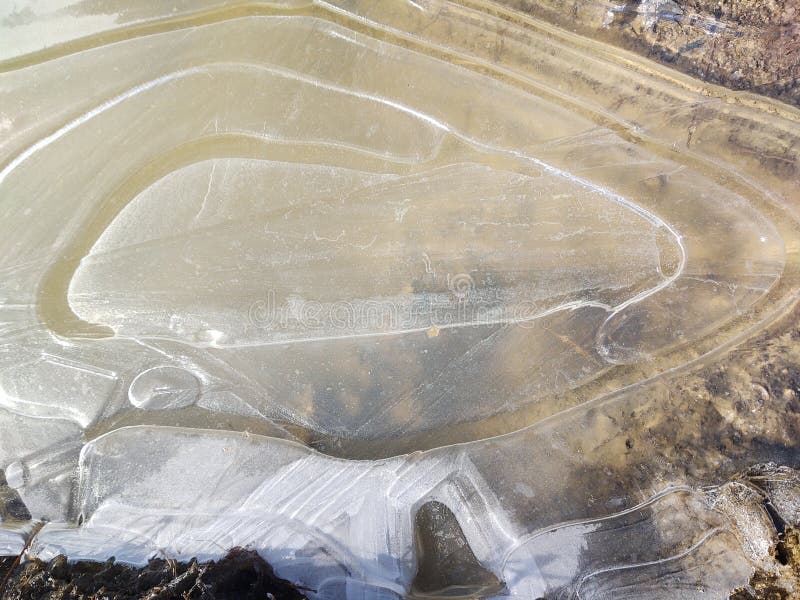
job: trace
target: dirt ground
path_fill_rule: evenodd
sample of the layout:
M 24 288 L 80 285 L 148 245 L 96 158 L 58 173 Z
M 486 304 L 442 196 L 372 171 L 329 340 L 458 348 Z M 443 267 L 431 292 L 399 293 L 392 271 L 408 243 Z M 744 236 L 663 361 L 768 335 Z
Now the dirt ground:
M 115 563 L 113 559 L 103 563 L 84 561 L 69 563 L 64 556 L 57 557 L 48 563 L 35 559 L 15 569 L 12 576 L 5 582 L 2 600 L 221 600 L 301 600 L 306 597 L 289 583 L 276 577 L 272 569 L 257 553 L 235 548 L 221 561 L 200 564 L 195 561 L 187 563 L 158 559 L 141 568 L 135 568 Z
M 800 104 L 800 0 L 680 0 L 676 2 L 665 1 L 649 2 L 658 15 L 649 27 L 646 17 L 640 24 L 622 19 L 623 34 L 636 49 L 649 56 L 674 65 L 692 75 L 709 82 L 721 84 L 734 89 L 751 91 L 775 97 L 793 104 Z M 630 2 L 640 6 L 648 2 Z
M 623 0 L 619 2 L 607 3 L 596 0 L 502 0 L 506 4 L 536 17 L 625 48 L 671 66 L 702 80 L 740 90 L 767 95 L 800 106 L 800 0 Z
M 796 584 L 800 583 L 800 531 L 793 529 L 787 529 L 782 535 L 776 550 L 776 559 L 783 567 L 779 573 L 772 573 L 761 570 L 756 571 L 750 581 L 749 588 L 737 590 L 731 595 L 730 600 L 796 600 L 798 596 L 797 590 L 790 587 L 790 580 Z
M 633 481 L 645 489 L 652 484 L 654 463 L 665 480 L 702 482 L 710 486 L 722 485 L 727 481 L 744 481 L 764 495 L 763 507 L 773 522 L 778 542 L 774 548 L 773 571 L 756 571 L 748 589 L 738 590 L 731 596 L 732 600 L 800 600 L 800 480 L 795 469 L 800 467 L 800 363 L 800 308 L 795 308 L 787 318 L 753 340 L 725 355 L 706 368 L 686 374 L 670 384 L 654 390 L 654 395 L 635 410 L 610 413 L 625 434 L 613 440 L 619 443 L 616 464 L 598 466 L 574 475 L 576 490 L 588 479 L 608 487 L 602 492 L 613 498 L 616 490 L 627 490 Z M 764 469 L 757 464 L 777 460 L 784 467 L 768 466 L 770 480 L 785 480 L 781 493 L 765 484 Z M 773 507 L 782 503 L 782 509 L 776 512 Z M 679 421 L 669 415 L 682 415 Z

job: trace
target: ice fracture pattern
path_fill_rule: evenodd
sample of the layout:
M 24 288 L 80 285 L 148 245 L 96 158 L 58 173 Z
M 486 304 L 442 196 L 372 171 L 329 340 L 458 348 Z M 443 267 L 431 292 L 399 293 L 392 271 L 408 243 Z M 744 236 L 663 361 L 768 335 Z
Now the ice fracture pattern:
M 85 2 L 63 0 L 51 10 L 23 1 L 0 18 L 0 469 L 35 521 L 48 522 L 31 540 L 30 553 L 141 562 L 155 556 L 214 558 L 236 545 L 256 548 L 281 575 L 310 589 L 314 598 L 489 597 L 628 598 L 725 598 L 768 555 L 768 527 L 743 532 L 741 516 L 759 502 L 726 486 L 700 491 L 696 481 L 665 481 L 653 460 L 653 489 L 615 489 L 593 484 L 587 469 L 613 461 L 609 443 L 623 435 L 601 412 L 655 406 L 658 386 L 769 323 L 795 300 L 798 280 L 797 159 L 800 114 L 772 102 L 727 96 L 494 4 L 470 1 L 198 2 Z M 421 541 L 441 519 L 450 523 L 449 544 L 466 546 L 486 578 L 427 591 L 420 574 L 442 557 L 420 551 Z M 9 518 L 0 523 L 0 554 L 21 552 L 32 526 Z M 767 157 L 778 146 L 796 153 L 776 163 L 730 149 L 744 130 Z M 439 520 L 418 517 L 435 508 Z

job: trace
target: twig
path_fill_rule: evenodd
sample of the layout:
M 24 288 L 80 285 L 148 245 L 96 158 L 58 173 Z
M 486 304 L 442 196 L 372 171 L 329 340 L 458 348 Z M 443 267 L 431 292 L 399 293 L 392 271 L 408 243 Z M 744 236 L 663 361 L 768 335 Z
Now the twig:
M 6 586 L 12 574 L 20 564 L 21 560 L 31 545 L 35 537 L 42 528 L 44 524 L 42 523 L 37 523 L 26 541 L 21 553 L 17 556 L 0 584 L 0 599 L 6 593 Z

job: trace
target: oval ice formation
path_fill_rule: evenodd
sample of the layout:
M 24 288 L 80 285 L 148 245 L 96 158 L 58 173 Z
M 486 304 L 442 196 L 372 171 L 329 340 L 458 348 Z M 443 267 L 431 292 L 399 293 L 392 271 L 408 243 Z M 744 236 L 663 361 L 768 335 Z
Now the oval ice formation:
M 796 293 L 796 220 L 758 182 L 787 187 L 786 180 L 703 142 L 748 127 L 772 144 L 800 137 L 739 104 L 725 105 L 627 58 L 622 63 L 538 22 L 443 1 L 238 3 L 210 0 L 164 15 L 160 3 L 141 2 L 112 22 L 97 14 L 90 27 L 106 36 L 73 39 L 62 29 L 44 44 L 69 41 L 0 65 L 0 232 L 0 468 L 34 518 L 52 521 L 35 537 L 32 554 L 144 561 L 157 554 L 213 558 L 232 545 L 252 546 L 316 598 L 399 598 L 419 590 L 421 548 L 419 529 L 460 548 L 489 575 L 496 597 L 656 597 L 665 589 L 685 589 L 687 598 L 723 595 L 759 560 L 737 541 L 736 523 L 717 505 L 721 492 L 695 492 L 684 486 L 665 457 L 642 449 L 635 478 L 619 482 L 608 473 L 635 454 L 625 429 L 636 414 L 655 421 L 672 376 L 772 319 Z M 20 548 L 29 530 L 1 525 L 0 547 Z M 37 30 L 36 18 L 12 35 L 1 57 L 32 47 L 19 31 Z M 743 175 L 722 163 L 736 159 Z
M 128 390 L 128 399 L 135 407 L 151 410 L 163 410 L 184 408 L 191 405 L 196 401 L 199 394 L 200 387 L 199 383 L 192 373 L 186 370 L 175 367 L 165 366 L 167 367 L 154 367 L 139 374 L 133 381 Z
M 563 310 L 598 307 L 611 312 L 624 303 L 659 291 L 681 267 L 676 260 L 671 272 L 663 273 L 662 264 L 682 252 L 679 242 L 657 217 L 562 176 L 545 173 L 532 177 L 476 164 L 457 164 L 404 176 L 373 174 L 323 165 L 291 164 L 249 159 L 215 159 L 191 165 L 169 175 L 138 195 L 115 218 L 80 264 L 68 290 L 69 307 L 83 320 L 110 327 L 116 334 L 134 337 L 163 337 L 190 342 L 209 341 L 218 346 L 256 345 L 509 324 L 534 327 L 536 319 Z

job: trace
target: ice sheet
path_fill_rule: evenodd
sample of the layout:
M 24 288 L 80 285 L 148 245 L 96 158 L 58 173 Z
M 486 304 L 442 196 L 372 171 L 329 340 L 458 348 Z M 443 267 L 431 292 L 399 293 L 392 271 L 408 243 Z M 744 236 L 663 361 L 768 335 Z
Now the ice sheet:
M 737 149 L 743 130 L 764 155 L 800 140 L 797 115 L 717 97 L 627 57 L 620 58 L 528 18 L 449 2 L 225 3 L 181 4 L 168 16 L 159 3 L 68 3 L 49 14 L 33 3 L 17 8 L 0 23 L 0 327 L 0 466 L 35 518 L 52 520 L 35 538 L 31 552 L 142 562 L 155 555 L 212 558 L 234 545 L 253 545 L 286 577 L 313 589 L 318 598 L 401 597 L 413 588 L 419 565 L 414 519 L 432 501 L 452 512 L 475 559 L 505 586 L 504 596 L 623 597 L 719 597 L 745 581 L 772 541 L 759 530 L 743 545 L 741 503 L 673 479 L 658 450 L 641 456 L 650 489 L 630 480 L 616 488 L 590 481 L 619 460 L 624 415 L 659 410 L 671 375 L 766 324 L 795 297 L 797 286 L 796 178 L 791 168 L 753 160 Z
M 113 553 L 120 560 L 141 564 L 159 553 L 184 559 L 216 557 L 222 548 L 245 545 L 262 553 L 282 577 L 301 582 L 324 598 L 344 584 L 350 597 L 361 597 L 354 591 L 365 583 L 398 597 L 411 587 L 418 566 L 414 560 L 414 516 L 428 502 L 439 502 L 452 510 L 476 559 L 504 583 L 509 597 L 536 598 L 541 596 L 603 598 L 630 592 L 634 597 L 667 598 L 681 588 L 687 598 L 722 597 L 727 590 L 746 583 L 752 569 L 738 540 L 732 519 L 715 505 L 716 491 L 700 493 L 678 488 L 666 490 L 641 505 L 604 518 L 531 531 L 535 518 L 524 522 L 506 515 L 503 500 L 527 487 L 530 498 L 545 493 L 540 472 L 514 470 L 514 477 L 502 479 L 482 471 L 493 445 L 481 443 L 381 461 L 351 461 L 326 457 L 295 444 L 258 436 L 181 429 L 136 427 L 116 430 L 89 443 L 81 454 L 82 479 L 78 495 L 80 529 L 48 525 L 36 538 L 34 552 L 45 560 L 63 552 L 75 558 L 101 559 Z M 769 554 L 768 538 L 751 534 L 749 543 L 767 542 L 766 549 L 749 558 L 756 559 Z M 512 435 L 518 445 L 535 434 L 522 432 Z M 187 470 L 186 464 L 203 464 L 201 470 Z
M 740 196 L 698 173 L 636 146 L 553 103 L 426 56 L 370 39 L 315 17 L 257 17 L 226 20 L 178 32 L 166 32 L 65 56 L 6 74 L 13 84 L 21 74 L 46 84 L 64 72 L 97 63 L 96 89 L 89 96 L 80 80 L 60 90 L 59 101 L 82 112 L 10 158 L 0 173 L 4 192 L 18 201 L 9 206 L 3 261 L 17 275 L 7 281 L 7 302 L 20 307 L 12 343 L 27 350 L 3 357 L 1 406 L 24 416 L 56 415 L 86 427 L 125 407 L 124 387 L 154 366 L 186 369 L 197 382 L 195 397 L 218 385 L 269 419 L 298 426 L 319 435 L 361 439 L 397 438 L 508 412 L 586 383 L 616 364 L 642 362 L 721 327 L 762 297 L 782 274 L 784 243 L 776 228 Z M 74 161 L 67 147 L 89 148 L 88 160 Z M 33 380 L 63 382 L 31 394 Z M 97 161 L 123 147 L 125 161 Z M 41 171 L 58 173 L 58 185 L 47 185 Z M 202 54 L 212 39 L 219 45 L 212 59 Z M 32 90 L 20 86 L 16 93 L 23 104 Z M 305 52 L 292 52 L 295 39 L 304 39 Z M 615 181 L 613 189 L 593 181 L 598 176 Z

